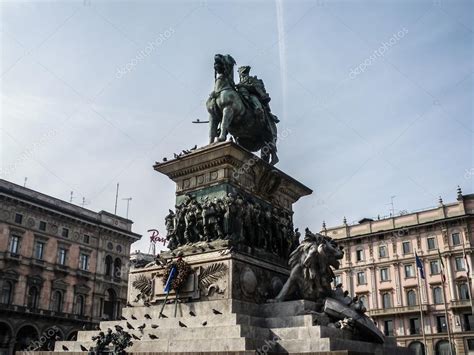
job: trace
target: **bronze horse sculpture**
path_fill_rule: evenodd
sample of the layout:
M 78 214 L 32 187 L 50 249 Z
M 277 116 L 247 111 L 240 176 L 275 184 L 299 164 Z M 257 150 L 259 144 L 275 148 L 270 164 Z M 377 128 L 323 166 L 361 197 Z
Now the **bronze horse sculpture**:
M 274 165 L 278 162 L 276 143 L 276 125 L 273 119 L 256 115 L 254 111 L 238 91 L 234 81 L 234 71 L 235 60 L 229 55 L 216 54 L 214 58 L 215 81 L 214 90 L 205 104 L 209 113 L 209 139 L 211 144 L 216 141 L 221 142 L 226 140 L 229 133 L 233 136 L 237 144 L 250 151 L 254 152 L 260 150 L 262 159 Z M 268 116 L 272 113 L 264 113 Z

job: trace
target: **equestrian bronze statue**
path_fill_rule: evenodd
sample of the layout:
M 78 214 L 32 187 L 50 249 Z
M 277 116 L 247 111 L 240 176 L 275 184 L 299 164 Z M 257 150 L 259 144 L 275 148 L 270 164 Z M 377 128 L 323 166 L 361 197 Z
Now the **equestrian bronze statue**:
M 262 159 L 274 165 L 278 162 L 276 142 L 277 138 L 277 129 L 276 125 L 279 121 L 277 117 L 271 113 L 269 105 L 270 97 L 266 91 L 263 81 L 254 76 L 249 76 L 250 66 L 239 67 L 240 83 L 234 84 L 234 70 L 235 60 L 229 55 L 216 54 L 214 58 L 215 81 L 214 90 L 205 104 L 209 113 L 210 132 L 209 133 L 210 143 L 225 141 L 229 132 L 234 138 L 236 143 L 248 150 L 254 152 L 260 150 Z

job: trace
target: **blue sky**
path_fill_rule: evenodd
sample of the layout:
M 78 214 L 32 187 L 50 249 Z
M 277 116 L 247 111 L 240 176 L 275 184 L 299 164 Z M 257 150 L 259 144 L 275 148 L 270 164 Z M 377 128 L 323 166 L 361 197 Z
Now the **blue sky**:
M 120 183 L 118 214 L 125 215 L 126 203 L 122 198 L 132 197 L 129 217 L 135 221 L 134 230 L 146 236 L 147 229 L 156 228 L 164 232 L 164 215 L 174 204 L 174 183 L 151 169 L 154 162 L 197 144 L 201 146 L 207 144 L 207 125 L 192 125 L 191 120 L 208 118 L 204 103 L 213 86 L 213 57 L 215 53 L 231 54 L 239 65 L 251 65 L 253 73 L 263 79 L 272 98 L 272 110 L 281 120 L 278 129 L 292 132 L 279 142 L 280 161 L 278 167 L 312 188 L 315 192 L 295 205 L 295 225 L 319 230 L 324 219 L 328 226 L 340 225 L 345 215 L 349 223 L 365 216 L 389 215 L 390 196 L 394 196 L 395 211 L 418 209 L 436 205 L 440 194 L 447 203 L 455 200 L 457 184 L 467 193 L 474 193 L 473 131 L 474 3 L 470 1 L 235 1 L 79 1 L 4 1 L 0 3 L 1 67 L 1 177 L 22 185 L 27 176 L 27 187 L 67 200 L 74 190 L 74 203 L 80 204 L 84 197 L 89 209 L 113 211 L 116 182 Z M 149 239 L 145 237 L 133 247 L 146 251 Z

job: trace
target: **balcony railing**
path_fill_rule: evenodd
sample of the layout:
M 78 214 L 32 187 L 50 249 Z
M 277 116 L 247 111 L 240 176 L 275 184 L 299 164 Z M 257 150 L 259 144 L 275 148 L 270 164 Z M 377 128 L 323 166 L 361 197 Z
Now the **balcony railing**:
M 471 307 L 471 302 L 468 298 L 467 300 L 455 300 L 450 302 L 450 306 L 453 308 Z
M 393 307 L 389 308 L 369 309 L 367 313 L 371 316 L 388 315 L 392 314 L 409 313 L 415 313 L 420 311 L 420 309 L 419 305 L 415 305 L 413 306 L 409 306 Z M 424 312 L 428 310 L 428 305 L 424 304 L 423 306 L 422 304 L 422 309 Z

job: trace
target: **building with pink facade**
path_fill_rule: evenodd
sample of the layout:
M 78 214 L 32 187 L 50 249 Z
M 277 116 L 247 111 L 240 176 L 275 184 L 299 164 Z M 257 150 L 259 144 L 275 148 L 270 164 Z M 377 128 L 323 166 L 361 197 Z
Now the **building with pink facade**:
M 474 353 L 474 322 L 470 298 L 470 283 L 468 270 L 473 270 L 472 263 L 474 216 L 474 194 L 465 195 L 458 189 L 457 200 L 452 203 L 443 203 L 441 198 L 437 207 L 382 219 L 363 219 L 358 224 L 348 225 L 344 219 L 343 225 L 335 227 L 323 227 L 322 233 L 337 240 L 345 248 L 345 256 L 340 268 L 336 273 L 336 283 L 342 283 L 345 288 L 362 299 L 368 309 L 368 313 L 385 334 L 395 336 L 399 344 L 421 350 L 424 342 L 422 334 L 420 314 L 420 299 L 424 317 L 427 354 L 447 354 L 449 335 L 447 329 L 449 323 L 456 354 Z M 417 277 L 417 269 L 414 255 L 415 251 L 420 258 L 424 267 L 425 279 L 420 279 L 421 289 Z M 443 283 L 441 271 L 444 264 L 445 283 Z M 444 294 L 446 295 L 447 319 L 445 315 Z M 443 266 L 440 262 L 438 250 L 441 254 Z
M 50 349 L 56 339 L 72 339 L 79 329 L 94 329 L 101 319 L 116 319 L 120 314 L 121 307 L 126 304 L 128 280 L 128 264 L 131 244 L 141 236 L 131 231 L 132 221 L 103 211 L 97 213 L 0 179 L 0 355 L 6 355 L 20 349 Z

